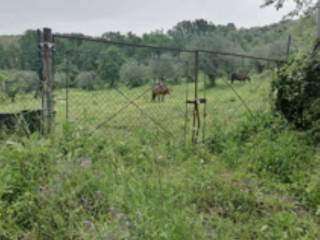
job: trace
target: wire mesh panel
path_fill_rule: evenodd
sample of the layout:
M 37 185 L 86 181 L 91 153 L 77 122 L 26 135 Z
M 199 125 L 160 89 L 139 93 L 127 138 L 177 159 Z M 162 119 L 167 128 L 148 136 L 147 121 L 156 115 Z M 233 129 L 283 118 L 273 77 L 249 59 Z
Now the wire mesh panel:
M 146 47 L 142 48 L 124 44 L 115 44 L 95 43 L 73 39 L 66 39 L 62 37 L 56 41 L 55 66 L 55 80 L 56 122 L 62 122 L 66 120 L 93 131 L 98 131 L 113 134 L 126 133 L 130 130 L 139 129 L 146 129 L 164 132 L 172 136 L 186 136 L 188 125 L 188 120 L 190 116 L 187 112 L 186 103 L 191 91 L 194 91 L 193 62 L 193 54 L 188 52 L 182 53 L 177 50 L 157 49 Z
M 205 141 L 207 125 L 213 123 L 217 120 L 224 122 L 227 127 L 242 115 L 238 113 L 241 108 L 251 115 L 254 111 L 266 108 L 266 101 L 255 103 L 255 94 L 269 94 L 269 81 L 273 68 L 286 61 L 268 58 L 201 49 L 202 45 L 198 49 L 179 49 L 159 46 L 143 45 L 137 39 L 129 38 L 131 42 L 122 42 L 114 41 L 115 36 L 104 36 L 104 38 L 93 38 L 80 35 L 69 35 L 55 34 L 56 45 L 55 62 L 55 99 L 56 121 L 61 123 L 66 120 L 93 131 L 111 134 L 126 133 L 133 129 L 150 129 L 160 131 L 175 136 L 183 134 L 185 140 L 190 139 L 195 143 Z M 210 49 L 211 45 L 205 46 Z
M 269 110 L 269 102 L 271 83 L 276 68 L 283 61 L 235 54 L 224 54 L 205 51 L 201 53 L 199 63 L 200 78 L 204 80 L 203 90 L 206 98 L 211 104 L 205 110 L 208 123 L 214 123 L 218 121 L 224 124 L 226 128 L 232 127 L 240 120 L 244 112 L 248 115 L 253 117 L 258 112 Z

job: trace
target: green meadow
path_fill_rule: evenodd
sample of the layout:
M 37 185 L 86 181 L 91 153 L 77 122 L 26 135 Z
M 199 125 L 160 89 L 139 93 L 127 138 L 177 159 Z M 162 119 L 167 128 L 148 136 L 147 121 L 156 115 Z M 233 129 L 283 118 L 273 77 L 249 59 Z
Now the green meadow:
M 2 135 L 0 147 L 0 239 L 299 239 L 320 239 L 320 197 L 319 156 L 317 148 L 312 145 L 307 134 L 295 131 L 281 117 L 271 113 L 270 86 L 272 77 L 266 74 L 253 77 L 252 83 L 236 83 L 232 86 L 244 103 L 223 79 L 218 80 L 214 88 L 205 89 L 201 79 L 199 95 L 207 98 L 205 135 L 206 143 L 191 145 L 192 106 L 186 111 L 186 98 L 193 99 L 192 84 L 170 86 L 172 92 L 164 102 L 151 102 L 150 86 L 131 89 L 119 87 L 120 92 L 116 90 L 86 91 L 69 89 L 68 119 L 66 123 L 66 90 L 55 91 L 56 111 L 56 130 L 45 139 L 36 133 L 30 136 L 12 135 Z M 40 106 L 40 102 L 30 96 L 19 96 L 15 103 L 0 103 L 1 112 L 17 111 L 27 108 L 32 109 Z M 187 132 L 185 144 L 181 144 L 186 126 Z M 205 111 L 201 106 L 201 115 Z

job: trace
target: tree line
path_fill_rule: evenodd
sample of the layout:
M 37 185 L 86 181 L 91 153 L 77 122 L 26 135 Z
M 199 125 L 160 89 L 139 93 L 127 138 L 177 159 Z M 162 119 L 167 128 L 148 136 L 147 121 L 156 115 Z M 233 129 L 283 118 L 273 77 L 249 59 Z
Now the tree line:
M 163 51 L 145 48 L 123 47 L 107 44 L 102 44 L 77 40 L 71 40 L 57 39 L 56 44 L 55 57 L 56 85 L 62 87 L 67 84 L 71 87 L 77 87 L 89 90 L 105 87 L 113 87 L 120 83 L 132 87 L 139 86 L 148 82 L 161 80 L 175 84 L 183 80 L 191 81 L 194 64 L 193 54 Z M 187 49 L 200 49 L 215 50 L 238 53 L 244 53 L 257 56 L 283 59 L 286 55 L 287 38 L 290 30 L 295 23 L 294 21 L 287 21 L 263 27 L 247 28 L 238 28 L 232 23 L 225 25 L 216 25 L 203 19 L 191 21 L 181 21 L 168 31 L 156 31 L 144 34 L 140 36 L 130 32 L 125 34 L 118 32 L 105 32 L 101 37 L 107 40 L 138 44 Z M 0 35 L 0 69 L 6 70 L 7 81 L 17 78 L 16 75 L 23 77 L 23 71 L 30 79 L 30 72 L 38 72 L 40 61 L 39 61 L 36 30 L 28 30 L 14 42 L 8 45 L 2 44 Z M 270 66 L 264 62 L 224 56 L 201 54 L 199 61 L 200 71 L 207 76 L 209 84 L 213 86 L 217 78 L 227 76 L 232 72 L 261 72 Z M 21 74 L 10 74 L 14 71 L 19 71 Z M 76 37 L 83 34 L 72 34 Z

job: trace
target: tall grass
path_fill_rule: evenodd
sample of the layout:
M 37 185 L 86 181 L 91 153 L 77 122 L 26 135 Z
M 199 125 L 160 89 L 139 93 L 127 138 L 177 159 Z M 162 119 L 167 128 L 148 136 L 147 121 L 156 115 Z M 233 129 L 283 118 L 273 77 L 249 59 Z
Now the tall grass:
M 272 115 L 264 106 L 266 105 L 263 93 L 267 88 L 255 83 L 251 85 L 241 85 L 235 86 L 247 100 L 254 113 L 254 119 L 243 108 L 239 109 L 240 103 L 222 84 L 216 88 L 207 91 L 213 118 L 208 117 L 208 142 L 195 146 L 190 144 L 182 145 L 178 138 L 169 138 L 165 133 L 156 131 L 151 128 L 137 128 L 129 133 L 108 135 L 108 131 L 102 131 L 92 134 L 91 130 L 78 124 L 63 124 L 61 131 L 57 131 L 46 139 L 36 134 L 24 138 L 20 135 L 2 136 L 0 146 L 0 239 L 266 239 L 320 239 L 319 216 L 319 161 L 317 150 L 309 143 L 308 136 L 292 130 L 281 117 Z

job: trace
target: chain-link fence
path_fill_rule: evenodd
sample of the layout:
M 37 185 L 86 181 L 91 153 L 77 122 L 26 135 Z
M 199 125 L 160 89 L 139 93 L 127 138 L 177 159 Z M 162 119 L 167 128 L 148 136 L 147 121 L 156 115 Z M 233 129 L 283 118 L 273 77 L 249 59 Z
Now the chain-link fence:
M 126 43 L 107 38 L 94 38 L 78 35 L 52 34 L 50 28 L 38 32 L 38 71 L 8 71 L 1 83 L 1 98 L 0 111 L 3 118 L 1 126 L 9 125 L 6 119 L 23 115 L 30 116 L 31 120 L 37 115 L 42 120 L 43 132 L 48 132 L 53 123 L 58 126 L 67 121 L 93 132 L 99 132 L 110 136 L 116 134 L 126 134 L 135 130 L 149 130 L 166 133 L 170 137 L 176 137 L 197 142 L 205 140 L 207 125 L 219 120 L 228 125 L 238 119 L 243 110 L 252 115 L 258 110 L 267 108 L 270 80 L 274 68 L 285 62 L 282 60 L 209 50 L 197 50 L 171 48 L 164 46 L 144 45 L 133 40 Z M 256 102 L 259 93 L 265 95 L 265 101 Z
M 211 123 L 215 121 L 219 121 L 225 124 L 226 128 L 237 123 L 244 114 L 253 117 L 256 113 L 270 110 L 271 83 L 274 78 L 275 70 L 283 64 L 285 60 L 258 57 L 238 54 L 203 51 L 200 56 L 199 70 L 205 80 L 205 97 L 210 104 L 206 111 L 207 113 L 207 122 Z
M 180 136 L 184 134 L 185 139 L 192 138 L 193 142 L 197 142 L 206 138 L 207 123 L 212 123 L 217 116 L 227 124 L 237 118 L 239 109 L 243 109 L 252 115 L 254 111 L 266 108 L 266 101 L 256 103 L 257 94 L 267 94 L 273 69 L 285 62 L 283 60 L 207 50 L 197 50 L 179 49 L 119 42 L 113 40 L 92 38 L 88 37 L 56 34 L 55 81 L 56 109 L 58 113 L 58 121 L 68 120 L 94 131 L 106 131 L 110 134 L 122 132 L 126 133 L 131 129 L 156 129 L 174 136 Z M 207 107 L 207 101 L 212 104 Z M 220 91 L 222 89 L 229 91 Z
M 132 130 L 142 130 L 151 129 L 161 131 L 173 137 L 182 136 L 186 139 L 190 134 L 192 114 L 194 110 L 192 105 L 188 106 L 188 100 L 195 98 L 195 65 L 194 53 L 188 50 L 113 42 L 103 39 L 98 40 L 89 38 L 84 39 L 65 35 L 56 35 L 55 60 L 55 107 L 57 114 L 56 121 L 61 122 L 67 120 L 95 132 L 103 132 L 111 134 L 127 133 Z M 96 46 L 100 49 L 93 53 L 91 44 Z M 68 44 L 68 49 L 64 48 Z

